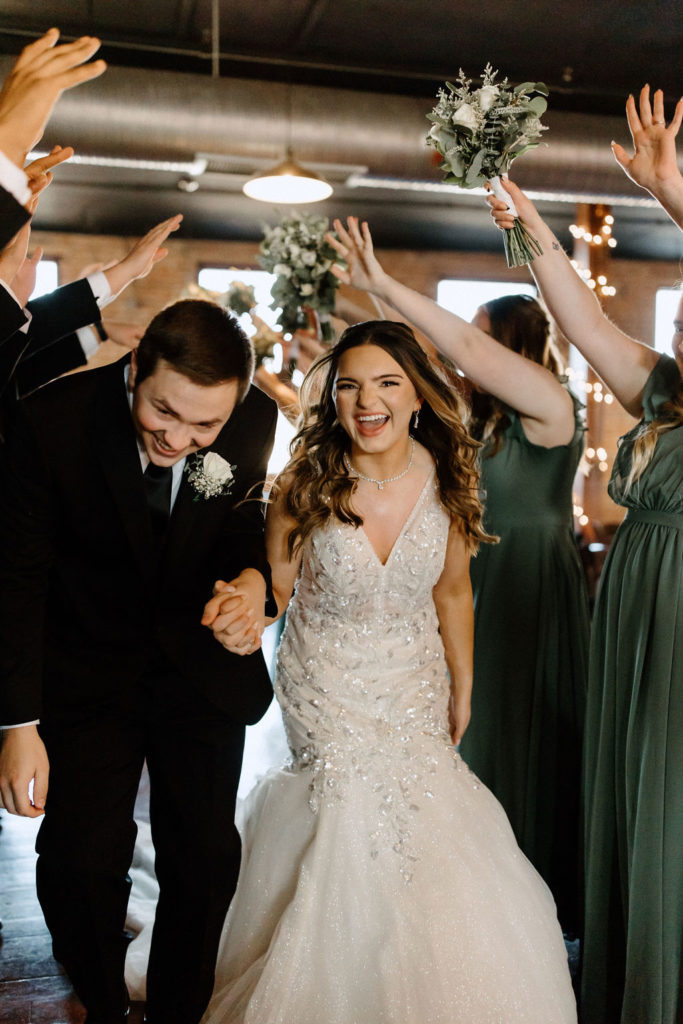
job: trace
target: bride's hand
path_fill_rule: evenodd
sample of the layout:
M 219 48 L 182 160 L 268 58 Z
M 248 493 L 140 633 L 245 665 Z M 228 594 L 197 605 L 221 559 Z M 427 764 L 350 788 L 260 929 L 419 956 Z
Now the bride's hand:
M 246 569 L 235 579 L 228 583 L 218 580 L 214 586 L 214 595 L 206 605 L 201 622 L 212 630 L 217 641 L 232 653 L 244 655 L 253 653 L 261 647 L 261 638 L 265 623 L 264 612 L 266 591 L 264 579 L 258 571 L 251 569 Z
M 461 697 L 451 692 L 450 696 L 448 709 L 449 719 L 449 729 L 453 745 L 457 747 L 462 739 L 469 723 L 471 715 L 471 702 L 469 693 Z
M 363 291 L 374 292 L 380 290 L 385 274 L 374 254 L 372 238 L 366 221 L 360 227 L 358 218 L 350 216 L 347 220 L 348 229 L 343 226 L 341 220 L 335 218 L 334 225 L 338 238 L 328 233 L 326 239 L 348 265 L 346 269 L 336 264 L 331 268 L 333 274 L 342 282 Z

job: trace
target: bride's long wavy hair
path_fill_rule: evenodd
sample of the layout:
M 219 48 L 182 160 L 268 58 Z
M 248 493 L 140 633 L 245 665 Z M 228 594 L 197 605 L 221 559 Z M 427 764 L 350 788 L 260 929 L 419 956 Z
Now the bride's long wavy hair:
M 273 497 L 283 496 L 283 510 L 296 522 L 287 539 L 290 559 L 312 531 L 322 526 L 333 516 L 343 523 L 361 527 L 363 520 L 352 508 L 351 501 L 358 479 L 349 476 L 343 458 L 349 449 L 349 437 L 337 419 L 334 391 L 339 359 L 347 350 L 364 345 L 374 345 L 386 351 L 402 368 L 423 400 L 415 437 L 434 457 L 440 500 L 452 519 L 460 523 L 470 551 L 476 552 L 480 542 L 496 542 L 483 530 L 477 455 L 480 444 L 469 435 L 464 426 L 467 410 L 462 396 L 448 384 L 436 367 L 431 364 L 412 332 L 406 325 L 391 321 L 367 321 L 346 329 L 334 347 L 315 362 L 304 379 L 300 392 L 302 415 L 298 432 L 291 443 L 291 460 L 274 486 Z

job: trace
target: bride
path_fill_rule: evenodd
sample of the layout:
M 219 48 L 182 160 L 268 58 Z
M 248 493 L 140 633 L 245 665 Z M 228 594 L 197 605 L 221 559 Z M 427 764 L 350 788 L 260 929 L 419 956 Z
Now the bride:
M 275 681 L 292 755 L 291 763 L 269 772 L 247 798 L 240 880 L 226 924 L 206 1024 L 560 1024 L 577 1021 L 564 946 L 550 891 L 518 848 L 503 809 L 463 762 L 456 749 L 469 721 L 472 662 L 472 602 L 468 561 L 480 542 L 492 541 L 482 530 L 475 443 L 464 431 L 461 400 L 431 365 L 407 326 L 381 320 L 352 326 L 310 372 L 302 389 L 303 424 L 293 443 L 293 457 L 275 487 L 267 518 L 267 544 L 278 611 L 288 610 Z M 250 651 L 262 626 L 242 595 L 218 585 L 203 620 L 230 650 Z

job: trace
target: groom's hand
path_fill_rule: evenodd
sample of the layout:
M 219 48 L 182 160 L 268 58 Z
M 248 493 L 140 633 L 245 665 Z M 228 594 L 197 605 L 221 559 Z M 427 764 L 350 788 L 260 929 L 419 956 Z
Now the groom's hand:
M 261 573 L 254 569 L 245 569 L 237 578 L 228 583 L 219 580 L 215 584 L 213 590 L 214 595 L 205 607 L 201 623 L 212 629 L 214 636 L 219 643 L 233 653 L 243 655 L 253 653 L 261 647 L 261 637 L 265 623 L 264 613 L 266 593 L 266 583 Z
M 11 813 L 35 818 L 43 814 L 48 789 L 49 763 L 45 747 L 34 724 L 5 730 L 0 755 L 0 800 L 5 809 Z M 33 780 L 33 795 L 31 800 L 30 793 L 30 784 Z

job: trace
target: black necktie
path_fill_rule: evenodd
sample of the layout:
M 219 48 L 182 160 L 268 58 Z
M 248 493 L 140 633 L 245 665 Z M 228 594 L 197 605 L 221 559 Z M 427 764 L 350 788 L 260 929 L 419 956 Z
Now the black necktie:
M 144 472 L 143 476 L 148 507 L 149 507 L 153 530 L 156 536 L 160 538 L 165 534 L 169 522 L 171 510 L 172 476 L 172 467 L 160 467 L 150 462 Z

